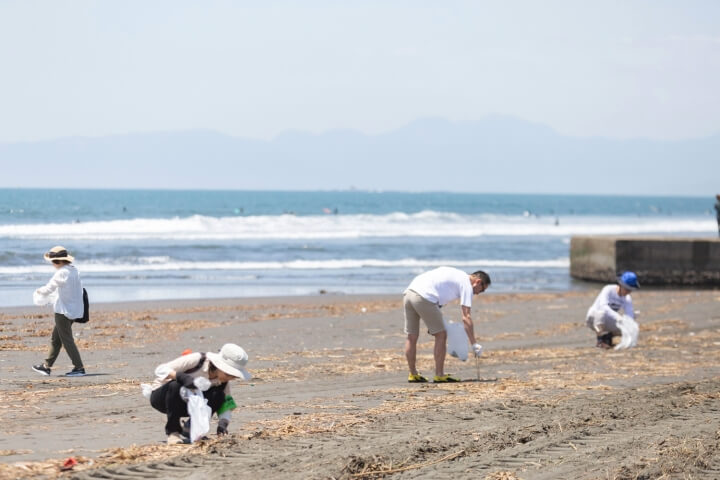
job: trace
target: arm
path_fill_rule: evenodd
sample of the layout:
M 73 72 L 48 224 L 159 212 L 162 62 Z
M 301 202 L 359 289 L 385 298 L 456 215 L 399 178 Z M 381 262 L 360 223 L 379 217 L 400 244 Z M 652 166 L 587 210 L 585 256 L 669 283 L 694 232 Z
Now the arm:
M 230 393 L 230 386 L 228 382 L 225 387 L 224 391 L 225 395 L 225 401 L 218 411 L 218 422 L 216 431 L 217 435 L 224 435 L 228 433 L 228 427 L 232 416 L 231 411 L 237 407 Z
M 611 309 L 609 305 L 606 304 L 601 306 L 601 311 L 602 311 L 604 315 L 610 316 L 612 318 L 616 321 L 620 321 L 620 320 L 622 316 L 617 312 Z
M 635 320 L 635 314 L 634 312 L 632 298 L 628 295 L 625 307 L 625 314 L 631 318 Z
M 193 379 L 192 375 L 183 373 L 186 371 L 197 366 L 201 356 L 200 352 L 192 354 L 181 356 L 167 363 L 159 365 L 155 370 L 156 380 L 162 382 L 167 379 L 180 381 L 179 382 L 190 389 L 193 385 Z
M 461 306 L 462 312 L 463 323 L 465 328 L 466 333 L 471 344 L 477 343 L 475 337 L 474 332 L 474 328 L 471 316 L 471 307 Z
M 68 272 L 62 269 L 57 271 L 46 285 L 37 289 L 36 292 L 44 296 L 50 295 L 52 293 L 67 282 L 68 276 Z
M 474 354 L 476 358 L 481 356 L 483 349 L 481 345 L 477 343 L 476 339 L 474 335 L 474 328 L 471 316 L 471 308 L 466 306 L 461 306 L 464 326 L 468 338 L 472 344 L 472 349 Z

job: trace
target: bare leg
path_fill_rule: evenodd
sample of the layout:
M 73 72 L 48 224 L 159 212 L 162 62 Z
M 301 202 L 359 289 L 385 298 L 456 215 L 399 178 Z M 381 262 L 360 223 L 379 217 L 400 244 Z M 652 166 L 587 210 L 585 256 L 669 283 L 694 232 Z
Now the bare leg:
M 414 375 L 418 374 L 416 367 L 416 351 L 417 343 L 419 335 L 415 334 L 408 334 L 407 337 L 405 347 L 405 353 L 410 373 Z
M 440 376 L 444 376 L 444 365 L 446 353 L 446 347 L 447 335 L 446 331 L 442 331 L 434 334 L 435 340 L 434 350 L 435 370 L 435 375 Z

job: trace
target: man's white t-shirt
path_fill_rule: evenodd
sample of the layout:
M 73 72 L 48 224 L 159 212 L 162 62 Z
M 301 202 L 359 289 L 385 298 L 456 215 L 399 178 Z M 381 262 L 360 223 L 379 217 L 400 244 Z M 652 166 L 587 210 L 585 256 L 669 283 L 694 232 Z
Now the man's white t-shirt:
M 462 306 L 471 307 L 473 291 L 469 276 L 466 272 L 452 267 L 440 267 L 418 275 L 410 284 L 407 289 L 412 290 L 427 300 L 442 306 L 454 300 L 460 298 Z
M 621 312 L 634 319 L 634 313 L 631 295 L 622 296 L 618 295 L 618 285 L 611 284 L 604 287 L 601 291 L 588 312 L 597 311 L 602 312 L 618 319 Z

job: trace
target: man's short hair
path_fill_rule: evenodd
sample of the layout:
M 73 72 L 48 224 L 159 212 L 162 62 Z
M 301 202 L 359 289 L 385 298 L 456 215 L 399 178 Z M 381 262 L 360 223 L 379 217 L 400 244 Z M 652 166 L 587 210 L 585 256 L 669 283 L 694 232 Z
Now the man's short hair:
M 481 279 L 486 288 L 487 287 L 491 285 L 491 280 L 489 275 L 485 272 L 481 270 L 479 270 L 472 273 L 471 276 Z

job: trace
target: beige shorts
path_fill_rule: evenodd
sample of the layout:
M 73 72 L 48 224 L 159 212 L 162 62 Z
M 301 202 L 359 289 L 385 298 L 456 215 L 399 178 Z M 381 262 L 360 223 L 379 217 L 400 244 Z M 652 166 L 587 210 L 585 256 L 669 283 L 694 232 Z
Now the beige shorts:
M 428 328 L 429 334 L 434 335 L 445 330 L 441 311 L 438 305 L 427 300 L 412 290 L 406 290 L 403 298 L 405 322 L 404 330 L 406 334 L 410 334 L 419 335 L 420 325 L 420 319 L 422 319 Z

